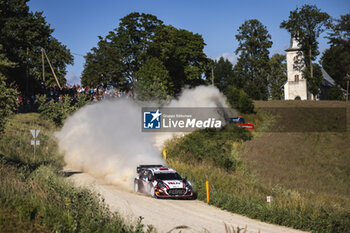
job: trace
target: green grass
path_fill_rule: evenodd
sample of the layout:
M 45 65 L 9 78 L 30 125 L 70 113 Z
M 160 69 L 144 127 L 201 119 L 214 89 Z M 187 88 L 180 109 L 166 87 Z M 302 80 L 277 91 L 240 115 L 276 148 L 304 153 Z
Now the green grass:
M 56 128 L 53 123 L 40 119 L 38 114 L 16 114 L 7 124 L 6 130 L 0 141 L 0 232 L 144 232 L 144 227 L 140 220 L 135 223 L 125 223 L 119 215 L 110 211 L 101 196 L 83 188 L 77 188 L 71 183 L 59 172 L 64 164 L 63 157 L 57 150 L 57 144 L 52 135 Z M 36 158 L 33 155 L 33 148 L 30 144 L 31 136 L 29 129 L 41 129 L 38 139 L 41 143 L 37 150 Z M 148 231 L 153 230 L 149 226 Z
M 257 128 L 250 133 L 254 136 L 251 141 L 241 137 L 245 134 L 217 132 L 210 137 L 206 137 L 207 132 L 196 132 L 194 138 L 192 133 L 183 138 L 175 139 L 167 144 L 168 153 L 167 160 L 169 166 L 174 168 L 193 182 L 200 200 L 206 201 L 205 181 L 208 180 L 210 185 L 210 204 L 214 205 L 232 212 L 241 214 L 267 222 L 315 232 L 350 232 L 349 165 L 349 139 L 349 132 L 339 133 L 272 133 L 267 130 L 273 126 L 277 116 L 261 111 L 257 109 L 258 114 L 245 116 L 247 122 L 253 122 Z M 236 161 L 236 166 L 226 167 L 214 160 L 221 157 Z M 321 102 L 306 103 L 297 102 L 308 105 L 319 105 L 327 106 L 327 103 Z M 273 196 L 272 203 L 266 203 L 266 196 Z M 261 105 L 269 106 L 269 102 L 262 102 Z M 277 103 L 290 105 L 291 102 Z M 220 143 L 214 142 L 219 138 Z M 222 135 L 231 135 L 228 138 Z M 228 130 L 237 131 L 233 128 Z M 334 103 L 340 105 L 345 103 Z
M 258 179 L 265 183 L 272 185 L 280 185 L 287 189 L 291 189 L 299 192 L 314 199 L 323 198 L 325 202 L 329 202 L 343 207 L 350 211 L 350 147 L 348 146 L 350 141 L 350 104 L 335 101 L 321 102 L 312 101 L 308 102 L 300 101 L 293 102 L 287 101 L 272 101 L 271 103 L 267 102 L 257 102 L 256 105 L 262 107 L 284 107 L 288 106 L 295 107 L 347 107 L 347 132 L 303 132 L 296 133 L 290 132 L 282 133 L 266 132 L 263 137 L 257 137 L 253 140 L 244 144 L 241 148 L 240 154 L 250 170 Z M 284 121 L 290 121 L 286 115 Z

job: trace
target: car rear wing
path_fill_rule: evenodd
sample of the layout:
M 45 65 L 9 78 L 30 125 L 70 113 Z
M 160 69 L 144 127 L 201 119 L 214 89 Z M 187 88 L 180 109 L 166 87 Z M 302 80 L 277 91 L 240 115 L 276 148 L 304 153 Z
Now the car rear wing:
M 138 172 L 136 173 L 140 173 L 143 169 L 151 168 L 155 168 L 164 167 L 164 165 L 139 165 L 136 170 Z

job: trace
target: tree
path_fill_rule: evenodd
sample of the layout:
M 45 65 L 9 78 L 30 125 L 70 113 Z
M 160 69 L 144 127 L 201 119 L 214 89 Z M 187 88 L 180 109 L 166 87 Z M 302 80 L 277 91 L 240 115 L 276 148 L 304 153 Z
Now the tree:
M 172 85 L 170 77 L 168 72 L 162 62 L 156 58 L 151 58 L 145 62 L 143 66 L 140 70 L 136 72 L 137 81 L 136 86 L 136 92 L 139 99 L 148 101 L 151 100 L 159 100 L 157 101 L 165 100 L 169 96 L 173 96 L 172 89 Z
M 123 69 L 124 65 L 122 61 L 122 57 L 121 53 L 117 47 L 101 37 L 99 37 L 100 41 L 98 43 L 97 47 L 92 48 L 90 52 L 85 56 L 85 62 L 81 80 L 82 85 L 86 87 L 92 87 L 103 86 L 104 88 L 110 85 L 123 89 L 127 89 L 128 83 L 123 77 Z
M 229 84 L 232 84 L 233 80 L 233 64 L 227 59 L 222 58 L 224 57 L 219 57 L 221 58 L 218 61 L 214 61 L 214 84 L 222 93 L 226 89 Z
M 331 18 L 327 13 L 323 12 L 314 5 L 303 5 L 301 9 L 297 8 L 296 10 L 290 12 L 289 19 L 282 22 L 280 26 L 281 28 L 285 28 L 300 43 L 303 53 L 305 57 L 305 61 L 307 69 L 309 69 L 307 79 L 308 82 L 316 83 L 317 80 L 311 80 L 314 79 L 314 72 L 312 63 L 316 58 L 319 53 L 318 48 L 318 44 L 317 40 L 320 35 L 331 26 Z M 313 84 L 307 86 L 312 88 Z
M 313 77 L 311 77 L 310 69 L 304 69 L 303 71 L 303 75 L 308 82 L 307 81 L 308 86 L 308 90 L 315 96 L 320 93 L 320 85 L 323 79 L 323 74 L 321 68 L 318 64 L 313 64 Z
M 203 51 L 205 44 L 202 36 L 183 29 L 177 29 L 172 26 L 163 25 L 156 33 L 153 41 L 150 45 L 147 55 L 155 57 L 162 61 L 169 73 L 173 84 L 173 91 L 175 94 L 179 93 L 184 86 L 192 87 L 206 83 L 206 80 L 209 74 L 209 65 L 210 61 Z
M 2 134 L 8 117 L 17 109 L 18 105 L 17 98 L 16 100 L 17 95 L 17 91 L 6 83 L 6 79 L 5 75 L 7 70 L 16 66 L 16 64 L 10 61 L 6 58 L 5 54 L 2 53 L 2 45 L 0 45 L 0 135 Z
M 93 48 L 86 56 L 86 61 L 82 77 L 82 81 L 83 85 L 105 85 L 109 84 L 122 89 L 133 91 L 135 86 L 137 86 L 138 78 L 143 76 L 138 73 L 151 58 L 157 58 L 164 66 L 170 77 L 169 87 L 166 93 L 179 93 L 184 86 L 194 86 L 206 83 L 205 75 L 208 71 L 210 60 L 206 56 L 203 51 L 205 43 L 200 35 L 184 30 L 165 25 L 153 15 L 136 13 L 132 13 L 122 18 L 119 26 L 108 34 L 105 38 L 99 37 L 98 46 Z
M 241 112 L 242 113 L 246 114 L 253 113 L 254 111 L 254 105 L 252 100 L 241 88 L 240 90 L 235 87 L 232 85 L 231 85 L 227 87 L 225 93 L 228 101 L 231 106 L 231 107 L 235 108 Z
M 234 84 L 237 88 L 243 88 L 246 93 L 252 98 L 256 100 L 266 100 L 268 95 L 267 81 L 269 56 L 269 49 L 272 45 L 271 37 L 266 28 L 260 21 L 255 19 L 246 21 L 239 28 L 236 38 L 239 42 L 239 46 L 234 53 L 239 54 L 238 61 L 234 68 L 235 77 Z
M 346 82 L 344 78 L 346 74 L 350 74 L 350 14 L 342 15 L 339 20 L 337 20 L 338 23 L 332 27 L 332 31 L 328 37 L 331 47 L 324 52 L 321 58 L 321 62 L 322 66 L 330 76 L 334 79 L 336 83 L 346 89 Z
M 269 62 L 270 71 L 268 76 L 268 80 L 271 98 L 275 100 L 279 100 L 282 99 L 283 89 L 282 87 L 287 80 L 287 73 L 286 56 L 284 55 L 278 54 L 274 54 L 271 58 Z
M 118 27 L 111 31 L 109 33 L 105 38 L 99 36 L 98 46 L 93 48 L 85 57 L 86 61 L 82 77 L 82 84 L 88 86 L 103 85 L 101 86 L 111 85 L 126 90 L 132 90 L 133 92 L 137 80 L 135 74 L 143 65 L 146 59 L 145 55 L 150 43 L 151 43 L 158 27 L 164 23 L 155 16 L 148 14 L 133 12 L 122 18 Z
M 117 32 L 116 37 L 114 33 L 111 33 L 106 37 L 110 40 L 115 44 L 121 53 L 122 59 L 124 65 L 123 76 L 128 82 L 131 86 L 131 90 L 133 90 L 136 82 L 135 73 L 141 68 L 143 63 L 146 59 L 145 55 L 148 48 L 153 38 L 158 27 L 164 23 L 155 16 L 148 14 L 133 12 L 122 18 L 118 28 L 114 30 Z
M 41 12 L 29 12 L 29 8 L 27 5 L 28 0 L 12 0 L 10 1 L 0 1 L 0 44 L 3 44 L 6 57 L 18 65 L 14 68 L 10 69 L 7 81 L 9 83 L 14 81 L 19 87 L 21 91 L 34 93 L 38 91 L 39 86 L 42 81 L 41 62 L 41 48 L 44 48 L 59 79 L 62 85 L 66 82 L 64 76 L 66 73 L 66 64 L 73 64 L 73 58 L 68 49 L 52 36 L 53 31 L 47 23 Z M 47 84 L 53 84 L 54 80 L 50 70 L 47 71 Z
M 329 98 L 329 100 L 340 100 L 338 101 L 344 100 L 344 96 L 342 91 L 340 87 L 336 86 L 334 86 L 330 88 L 328 96 Z

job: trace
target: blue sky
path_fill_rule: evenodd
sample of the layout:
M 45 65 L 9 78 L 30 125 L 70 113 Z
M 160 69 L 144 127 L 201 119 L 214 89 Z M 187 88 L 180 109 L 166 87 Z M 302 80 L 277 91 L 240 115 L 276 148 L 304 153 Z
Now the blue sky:
M 55 30 L 53 35 L 70 49 L 74 57 L 74 65 L 67 67 L 68 72 L 66 77 L 69 83 L 78 83 L 84 64 L 84 55 L 97 44 L 99 35 L 104 36 L 119 25 L 119 19 L 132 12 L 141 12 L 155 15 L 166 24 L 191 31 L 202 35 L 206 45 L 204 51 L 208 57 L 215 59 L 221 56 L 228 57 L 233 63 L 237 60 L 234 52 L 238 45 L 235 36 L 239 27 L 246 20 L 257 19 L 265 25 L 271 35 L 273 44 L 269 54 L 282 53 L 289 46 L 290 34 L 284 29 L 280 29 L 279 24 L 288 18 L 289 12 L 305 4 L 315 4 L 319 8 L 335 18 L 350 12 L 350 0 L 321 0 L 311 1 L 301 0 L 297 1 L 275 0 L 219 0 L 215 1 L 203 0 L 179 0 L 173 1 L 167 0 L 69 0 L 54 1 L 50 0 L 31 0 L 28 4 L 31 11 L 43 11 L 47 21 Z M 326 39 L 320 38 L 320 52 L 324 51 L 328 47 Z

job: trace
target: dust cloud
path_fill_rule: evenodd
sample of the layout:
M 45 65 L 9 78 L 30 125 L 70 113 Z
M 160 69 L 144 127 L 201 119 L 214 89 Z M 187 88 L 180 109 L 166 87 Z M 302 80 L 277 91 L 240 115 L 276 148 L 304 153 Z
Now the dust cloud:
M 132 188 L 132 180 L 136 173 L 136 167 L 141 164 L 160 164 L 167 165 L 161 156 L 160 146 L 165 140 L 170 138 L 173 134 L 165 133 L 157 134 L 141 132 L 141 105 L 130 99 L 120 98 L 119 99 L 105 100 L 85 106 L 80 109 L 67 119 L 61 131 L 54 133 L 59 141 L 59 147 L 61 151 L 65 153 L 65 162 L 69 168 L 89 173 L 95 177 L 102 178 L 109 183 L 122 185 L 128 188 Z M 200 86 L 192 89 L 184 89 L 178 99 L 171 100 L 165 107 L 227 107 L 224 95 L 220 93 L 216 87 Z M 144 106 L 156 106 L 151 103 L 147 104 L 143 103 Z

